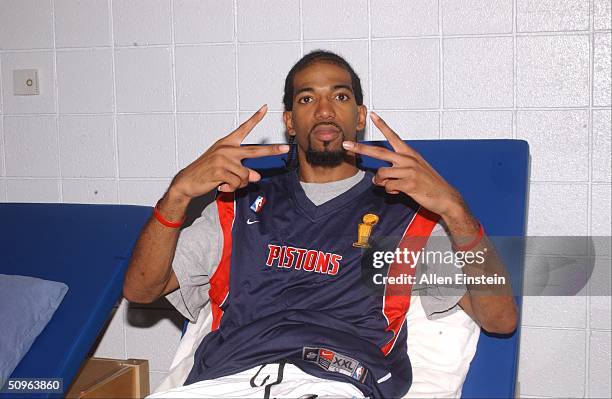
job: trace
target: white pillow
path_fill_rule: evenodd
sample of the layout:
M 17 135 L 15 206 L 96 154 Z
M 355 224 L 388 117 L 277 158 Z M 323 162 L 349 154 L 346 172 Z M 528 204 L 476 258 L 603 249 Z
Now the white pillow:
M 413 369 L 413 383 L 405 398 L 421 398 L 425 397 L 456 398 L 460 397 L 463 384 L 475 352 L 480 332 L 478 325 L 464 312 L 460 310 L 448 316 L 434 320 L 427 319 L 419 297 L 413 295 L 407 316 L 408 336 L 407 342 L 409 355 Z M 193 366 L 195 353 L 204 336 L 211 331 L 212 319 L 209 304 L 201 309 L 196 323 L 189 323 L 185 333 L 180 343 L 167 376 L 155 390 L 156 393 L 182 386 Z

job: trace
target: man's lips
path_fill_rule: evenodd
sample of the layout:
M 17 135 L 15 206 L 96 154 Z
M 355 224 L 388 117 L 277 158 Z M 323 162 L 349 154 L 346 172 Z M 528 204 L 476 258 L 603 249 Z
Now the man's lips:
M 340 130 L 334 126 L 326 125 L 327 126 L 322 126 L 315 128 L 312 134 L 318 139 L 322 141 L 329 141 L 335 138 L 340 134 Z

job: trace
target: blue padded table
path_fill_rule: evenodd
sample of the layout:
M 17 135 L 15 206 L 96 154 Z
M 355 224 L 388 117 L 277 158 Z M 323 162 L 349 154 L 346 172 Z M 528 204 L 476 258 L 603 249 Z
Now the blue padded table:
M 526 210 L 529 175 L 529 150 L 527 142 L 518 140 L 424 140 L 420 141 L 406 141 L 424 157 L 446 180 L 461 192 L 473 213 L 485 227 L 487 234 L 491 236 L 509 272 L 516 300 L 520 310 L 523 274 L 524 248 L 521 241 L 515 238 L 524 236 L 526 224 Z M 507 336 L 497 336 L 481 333 L 477 351 L 463 387 L 462 398 L 514 398 L 518 358 L 520 328 L 511 335 Z M 245 160 L 245 165 L 261 171 L 264 177 L 276 174 L 284 168 L 283 156 Z M 387 166 L 386 162 L 363 156 L 361 160 L 361 168 L 376 169 L 381 166 Z M 387 142 L 365 142 L 374 145 L 390 147 Z M 516 239 L 504 239 L 512 236 Z
M 60 306 L 49 323 L 35 341 L 10 378 L 63 378 L 65 393 L 121 294 L 124 275 L 132 248 L 142 227 L 153 210 L 149 207 L 118 205 L 41 204 L 1 203 L 0 208 L 0 218 L 2 225 L 0 232 L 0 273 L 23 275 L 64 282 L 69 289 Z M 31 397 L 36 395 L 28 394 L 13 397 Z M 47 394 L 37 397 L 53 397 Z

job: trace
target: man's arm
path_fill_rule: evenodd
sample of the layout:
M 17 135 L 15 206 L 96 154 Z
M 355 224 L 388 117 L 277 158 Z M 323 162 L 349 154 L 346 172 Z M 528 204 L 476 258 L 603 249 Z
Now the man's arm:
M 493 245 L 484 233 L 481 240 L 468 252 L 484 254 L 484 262 L 480 263 L 474 262 L 467 262 L 462 268 L 462 272 L 469 277 L 493 277 L 504 278 L 505 284 L 481 284 L 475 285 L 467 284 L 467 293 L 460 299 L 459 304 L 463 309 L 467 313 L 488 332 L 504 334 L 513 332 L 516 328 L 518 321 L 518 312 L 511 288 L 509 276 Z M 465 205 L 460 203 L 454 211 L 442 217 L 447 227 L 451 239 L 455 244 L 460 246 L 478 240 L 480 226 L 478 222 L 471 214 Z
M 366 155 L 389 162 L 392 166 L 379 168 L 372 182 L 382 187 L 390 194 L 403 193 L 410 196 L 423 207 L 439 215 L 448 227 L 449 236 L 455 245 L 460 247 L 472 242 L 479 236 L 480 226 L 478 222 L 470 213 L 459 192 L 446 182 L 420 154 L 408 145 L 375 113 L 371 113 L 371 119 L 391 144 L 393 151 L 383 148 L 347 141 L 343 143 L 345 149 L 352 152 Z M 506 283 L 502 285 L 472 286 L 468 285 L 468 292 L 459 302 L 466 312 L 487 331 L 494 333 L 508 333 L 516 328 L 518 317 L 517 308 L 513 297 L 507 272 L 487 237 L 483 236 L 470 251 L 486 250 L 485 261 L 480 265 L 470 264 L 463 267 L 463 272 L 469 276 L 506 276 Z
M 158 210 L 164 219 L 175 221 L 182 220 L 188 205 L 191 199 L 208 193 L 217 188 L 221 191 L 232 192 L 260 179 L 260 174 L 243 166 L 241 159 L 277 155 L 288 151 L 289 147 L 285 145 L 241 147 L 241 143 L 248 134 L 264 117 L 268 107 L 264 106 L 234 131 L 211 146 L 205 153 L 175 176 L 168 190 L 158 205 Z M 123 291 L 124 297 L 133 302 L 149 303 L 166 294 L 176 290 L 179 286 L 178 280 L 172 269 L 172 265 L 180 230 L 162 225 L 155 217 L 151 217 L 144 227 L 134 249 L 125 277 Z
M 152 216 L 145 225 L 133 251 L 124 281 L 123 292 L 124 297 L 132 302 L 143 303 L 149 303 L 166 294 L 175 290 L 180 286 L 171 266 L 179 235 L 179 229 L 169 228 L 161 224 Z M 166 218 L 170 220 L 180 220 L 185 213 L 189 200 L 172 194 L 173 188 L 171 187 L 159 203 L 158 210 Z

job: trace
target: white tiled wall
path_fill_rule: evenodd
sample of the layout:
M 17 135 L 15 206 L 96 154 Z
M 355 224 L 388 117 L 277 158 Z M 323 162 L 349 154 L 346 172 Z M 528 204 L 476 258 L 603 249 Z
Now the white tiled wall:
M 378 112 L 406 138 L 523 138 L 530 142 L 532 161 L 529 234 L 610 235 L 611 165 L 611 66 L 611 0 L 87 0 L 0 0 L 0 201 L 155 204 L 174 174 L 265 102 L 272 111 L 246 141 L 253 143 L 283 141 L 282 86 L 289 67 L 303 54 L 315 48 L 327 48 L 346 56 L 361 76 L 367 105 Z M 610 397 L 610 296 L 525 299 L 519 374 L 521 394 L 528 397 L 587 396 Z M 179 338 L 180 318 L 167 309 L 128 307 L 124 301 L 116 310 L 96 352 L 100 356 L 149 358 L 153 388 L 164 376 Z M 12 70 L 31 67 L 39 70 L 40 96 L 13 96 Z M 610 252 L 598 249 L 597 269 L 588 289 L 600 293 L 599 283 L 610 280 Z M 366 138 L 382 138 L 377 130 L 366 130 Z

